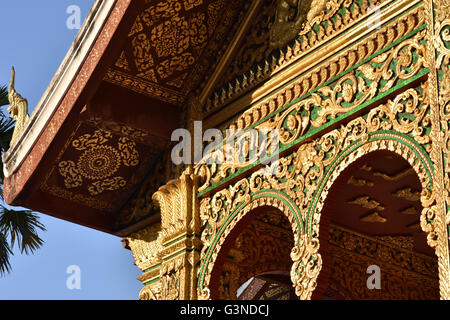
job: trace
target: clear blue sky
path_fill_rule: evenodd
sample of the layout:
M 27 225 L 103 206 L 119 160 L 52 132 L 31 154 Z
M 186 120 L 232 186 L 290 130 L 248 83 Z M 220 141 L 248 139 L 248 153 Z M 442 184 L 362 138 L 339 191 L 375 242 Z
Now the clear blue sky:
M 40 213 L 41 221 L 46 227 L 48 231 L 39 233 L 45 242 L 42 248 L 32 255 L 22 255 L 15 249 L 15 255 L 11 257 L 12 273 L 0 278 L 0 299 L 123 299 L 137 299 L 142 285 L 136 278 L 142 273 L 134 264 L 131 251 L 123 249 L 120 238 L 96 231 L 44 215 Z M 16 70 L 16 89 L 20 94 L 28 99 L 30 112 L 34 109 L 58 68 L 76 36 L 78 30 L 70 30 L 65 26 L 69 15 L 65 12 L 70 5 L 78 5 L 81 9 L 82 20 L 86 17 L 95 0 L 16 0 L 12 1 L 1 1 L 0 14 L 1 45 L 0 50 L 0 86 L 9 84 L 11 66 L 14 65 Z M 69 276 L 66 271 L 69 265 L 78 265 L 81 270 L 81 290 L 68 290 L 65 282 Z

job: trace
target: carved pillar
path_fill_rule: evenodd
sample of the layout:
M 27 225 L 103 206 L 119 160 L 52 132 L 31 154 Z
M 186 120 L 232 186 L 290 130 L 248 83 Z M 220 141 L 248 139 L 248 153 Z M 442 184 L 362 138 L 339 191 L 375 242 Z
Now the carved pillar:
M 160 233 L 161 233 L 161 223 L 156 223 L 137 232 L 124 239 L 124 245 L 131 249 L 135 260 L 135 264 L 143 271 L 143 275 L 138 278 L 145 285 L 138 297 L 142 300 L 157 300 L 161 298 L 160 267 L 162 262 L 161 253 L 163 248 L 162 246 Z
M 436 169 L 435 182 L 433 186 L 433 197 L 435 201 L 434 210 L 426 217 L 432 222 L 431 226 L 436 244 L 435 248 L 439 261 L 439 270 L 441 299 L 450 299 L 450 253 L 449 246 L 450 204 L 449 200 L 450 178 L 449 160 L 450 154 L 450 142 L 449 133 L 450 123 L 449 88 L 450 72 L 449 68 L 450 52 L 448 48 L 450 44 L 449 32 L 450 28 L 450 0 L 427 0 L 427 38 L 431 41 L 427 41 L 427 59 L 430 69 L 429 82 L 432 129 L 431 136 L 437 147 L 433 149 L 430 155 Z M 422 225 L 426 225 L 428 221 L 422 221 Z
M 142 300 L 192 300 L 197 299 L 196 281 L 197 277 L 197 266 L 199 259 L 201 243 L 200 238 L 200 225 L 198 201 L 196 196 L 198 187 L 198 176 L 190 174 L 188 169 L 180 178 L 169 182 L 158 190 L 152 197 L 155 202 L 159 203 L 161 215 L 160 221 L 137 232 L 124 239 L 125 245 L 131 249 L 137 266 L 143 271 L 143 275 L 137 278 L 145 284 L 138 297 Z
M 201 243 L 200 238 L 200 223 L 198 202 L 197 197 L 198 177 L 193 174 L 189 174 L 189 168 L 179 179 L 171 181 L 161 188 L 154 194 L 153 200 L 159 203 L 161 211 L 161 227 L 160 240 L 162 247 L 160 254 L 161 260 L 161 264 L 159 268 L 159 273 L 161 289 L 161 299 L 174 300 L 178 299 L 185 300 L 192 300 L 197 298 L 196 282 L 197 276 L 197 265 L 199 260 Z

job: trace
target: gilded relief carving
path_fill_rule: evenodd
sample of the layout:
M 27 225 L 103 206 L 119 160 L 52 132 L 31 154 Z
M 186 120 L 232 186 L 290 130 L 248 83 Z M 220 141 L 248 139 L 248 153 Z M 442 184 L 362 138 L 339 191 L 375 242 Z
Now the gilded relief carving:
M 304 23 L 308 22 L 312 23 L 313 19 L 325 11 L 327 0 L 278 0 L 277 2 L 276 13 L 274 23 L 269 31 L 270 35 L 270 44 L 272 49 L 284 47 L 287 43 L 295 38 L 303 27 Z
M 10 144 L 11 145 L 16 141 L 19 135 L 25 127 L 29 119 L 28 110 L 28 104 L 27 100 L 20 95 L 15 89 L 15 70 L 12 66 L 12 71 L 10 83 L 8 93 L 8 98 L 10 105 L 8 108 L 8 112 L 11 118 L 16 122 Z
M 226 76 L 203 108 L 204 114 L 209 114 L 268 78 L 287 65 L 298 59 L 320 45 L 330 40 L 338 33 L 346 28 L 351 26 L 359 19 L 364 16 L 374 14 L 369 8 L 380 4 L 380 1 L 348 1 L 340 0 L 326 1 L 320 0 L 310 1 L 287 1 L 291 4 L 286 5 L 285 1 L 273 1 L 265 2 L 258 23 L 252 28 L 245 39 L 229 69 Z M 294 22 L 277 24 L 274 19 L 278 4 L 284 7 L 286 13 L 282 14 L 281 21 L 289 20 L 289 16 L 294 15 L 294 3 L 298 4 L 301 8 L 303 23 L 298 23 L 300 31 Z M 295 39 L 292 45 L 282 46 L 280 50 L 274 50 L 270 43 L 270 36 L 279 46 L 281 41 L 286 44 L 286 38 Z M 407 33 L 412 30 L 409 25 L 418 23 L 413 19 L 405 20 L 406 28 L 398 31 Z M 382 37 L 376 41 L 386 41 L 398 36 L 395 32 L 390 31 L 387 39 Z M 328 76 L 326 69 L 316 73 L 319 79 Z M 331 72 L 337 71 L 334 67 L 330 73 L 332 73 L 330 78 L 337 74 Z M 304 92 L 308 92 L 312 88 L 308 87 Z M 294 34 L 293 28 L 299 31 Z M 304 17 L 306 11 L 308 16 Z
M 424 209 L 422 217 L 426 216 L 433 205 L 432 196 L 428 189 L 433 182 L 430 175 L 433 171 L 430 164 L 417 159 L 416 152 L 425 158 L 425 152 L 413 144 L 406 148 L 406 139 L 398 137 L 403 143 L 390 138 L 393 134 L 384 134 L 381 130 L 390 130 L 394 128 L 401 133 L 408 134 L 420 144 L 428 145 L 429 141 L 418 128 L 429 125 L 426 117 L 428 106 L 426 83 L 404 91 L 385 104 L 373 109 L 365 116 L 354 119 L 345 126 L 325 134 L 312 142 L 301 145 L 296 153 L 280 159 L 275 176 L 263 176 L 263 170 L 257 171 L 248 178 L 244 178 L 233 186 L 215 193 L 212 198 L 206 197 L 200 201 L 200 214 L 206 226 L 202 234 L 203 248 L 201 257 L 205 267 L 201 267 L 203 281 L 203 291 L 208 296 L 206 289 L 211 269 L 206 268 L 211 251 L 215 257 L 227 233 L 220 235 L 217 230 L 223 230 L 223 225 L 228 224 L 226 230 L 230 230 L 242 216 L 259 202 L 252 201 L 252 195 L 257 193 L 262 188 L 269 190 L 280 190 L 291 199 L 295 199 L 295 203 L 301 213 L 301 220 L 306 223 L 305 230 L 310 230 L 310 235 L 294 233 L 296 244 L 291 255 L 294 261 L 291 277 L 298 295 L 308 299 L 315 285 L 315 278 L 320 270 L 321 266 L 317 240 L 319 227 L 320 214 L 328 189 L 339 174 L 347 165 L 358 158 L 375 150 L 388 150 L 398 153 L 406 159 L 416 171 L 424 189 L 421 198 Z M 428 239 L 430 246 L 436 246 L 434 227 L 431 223 L 421 227 L 429 233 Z M 380 205 L 365 198 L 363 205 L 379 209 Z M 354 144 L 360 146 L 342 159 L 342 154 Z M 327 167 L 338 160 L 342 163 L 332 173 Z M 231 211 L 240 210 L 238 215 L 229 223 Z M 295 209 L 286 213 L 290 221 L 293 220 Z M 409 121 L 403 126 L 402 118 L 408 114 Z M 323 193 L 316 193 L 320 185 Z M 211 246 L 214 240 L 215 248 L 213 252 Z
M 161 226 L 158 222 L 133 234 L 125 238 L 126 243 L 130 248 L 133 254 L 135 260 L 135 264 L 143 271 L 144 271 L 156 265 L 161 264 L 162 260 L 161 253 L 163 248 L 161 240 Z
M 288 271 L 292 264 L 290 257 L 290 250 L 293 245 L 293 237 L 290 228 L 289 221 L 280 212 L 268 209 L 256 217 L 238 236 L 228 254 L 222 270 L 219 287 L 219 293 L 220 299 L 236 299 L 236 294 L 238 287 L 254 276 L 269 271 L 283 270 Z
M 439 299 L 438 288 L 439 284 L 437 272 L 438 267 L 436 258 L 423 255 L 413 251 L 413 241 L 410 237 L 394 236 L 369 237 L 338 226 L 332 225 L 330 229 L 330 266 L 329 287 L 341 294 L 344 299 Z M 374 264 L 380 266 L 383 276 L 381 290 L 367 290 L 367 267 Z
M 450 145 L 447 132 L 449 127 L 448 86 L 444 80 L 448 78 L 448 16 L 438 13 L 435 24 L 430 11 L 431 2 L 427 0 L 340 54 L 336 54 L 325 63 L 303 74 L 267 99 L 248 109 L 230 125 L 231 130 L 254 127 L 280 130 L 284 152 L 269 176 L 265 168 L 253 167 L 252 173 L 238 166 L 198 165 L 185 171 L 181 180 L 172 181 L 158 191 L 154 197 L 161 207 L 162 241 L 169 247 L 162 249 L 167 259 L 161 272 L 161 297 L 178 299 L 183 296 L 183 290 L 191 290 L 188 296 L 203 299 L 211 298 L 210 284 L 216 260 L 227 237 L 246 214 L 259 207 L 275 207 L 287 217 L 294 242 L 291 252 L 291 279 L 299 298 L 309 299 L 317 284 L 317 278 L 322 268 L 319 239 L 321 213 L 330 188 L 344 169 L 358 159 L 374 151 L 384 150 L 393 152 L 407 160 L 413 169 L 391 174 L 377 172 L 376 176 L 389 181 L 395 181 L 410 174 L 417 174 L 423 190 L 397 190 L 396 195 L 415 201 L 420 200 L 423 210 L 419 212 L 411 206 L 400 212 L 405 215 L 420 215 L 420 221 L 407 226 L 426 231 L 428 244 L 436 250 L 438 261 L 411 254 L 411 239 L 368 239 L 341 235 L 335 249 L 339 253 L 333 263 L 348 270 L 360 270 L 350 263 L 355 252 L 351 252 L 359 243 L 365 243 L 366 262 L 372 264 L 379 257 L 389 266 L 389 277 L 397 281 L 407 276 L 415 281 L 405 285 L 408 289 L 423 283 L 422 290 L 409 296 L 404 286 L 401 290 L 405 297 L 428 297 L 435 288 L 425 281 L 436 278 L 436 267 L 439 271 L 441 298 L 448 298 L 448 226 L 449 222 L 448 191 L 450 172 L 444 164 L 448 162 Z M 325 41 L 328 37 L 367 12 L 367 2 L 331 1 L 331 5 L 319 19 L 314 36 L 296 39 L 296 51 L 282 52 L 280 60 L 267 60 L 234 85 L 224 85 L 220 92 L 214 93 L 204 113 L 211 112 L 262 79 L 285 61 Z M 234 293 L 233 281 L 242 276 L 233 264 L 224 264 L 219 294 L 227 298 Z M 362 197 L 354 203 L 369 209 L 383 211 L 383 205 L 372 199 Z M 334 289 L 338 291 L 350 287 L 355 280 L 347 275 L 335 280 Z M 252 52 L 242 48 L 238 56 L 253 61 L 264 52 L 257 46 Z M 378 211 L 362 217 L 372 222 L 386 222 Z M 371 186 L 368 182 L 352 177 L 348 184 Z M 182 248 L 197 248 L 198 256 L 190 255 Z M 321 24 L 331 18 L 331 32 Z M 288 9 L 284 22 L 295 19 Z M 242 73 L 241 60 L 234 67 Z M 399 273 L 397 266 L 409 272 Z M 334 13 L 343 8 L 337 19 Z M 435 47 L 438 54 L 431 60 Z M 433 66 L 439 69 L 433 77 Z M 239 261 L 240 255 L 233 252 L 234 257 Z M 268 29 L 271 17 L 266 17 Z M 198 243 L 191 239 L 195 233 Z M 171 257 L 178 249 L 179 256 Z M 363 170 L 374 170 L 366 166 Z
M 393 42 L 401 33 L 393 33 L 395 29 L 387 27 L 382 32 L 386 32 L 386 37 L 379 35 L 367 41 L 367 46 L 361 45 L 356 51 L 350 51 L 328 64 L 329 72 L 323 69 L 317 74 L 312 74 L 310 79 L 300 78 L 297 83 L 291 85 L 265 103 L 256 106 L 245 112 L 237 121 L 230 125 L 230 129 L 246 129 L 257 124 L 256 128 L 267 130 L 278 130 L 280 143 L 284 145 L 288 145 L 300 139 L 309 132 L 316 131 L 329 121 L 357 109 L 366 104 L 380 92 L 387 92 L 400 82 L 409 80 L 424 71 L 425 47 L 422 41 L 426 35 L 424 31 L 417 32 L 413 37 L 402 42 L 358 67 L 330 85 L 320 87 L 320 89 L 295 103 L 290 103 L 302 95 L 304 91 L 310 90 L 321 84 L 327 79 L 322 77 L 334 75 L 359 62 L 361 58 L 371 54 L 377 49 Z M 399 97 L 398 100 L 408 99 L 412 101 L 405 104 L 398 104 L 398 109 L 393 113 L 383 109 L 378 110 L 382 113 L 391 114 L 392 122 L 383 120 L 381 129 L 386 130 L 393 129 L 403 133 L 414 130 L 416 138 L 426 149 L 430 148 L 430 137 L 423 133 L 430 128 L 429 108 L 427 104 L 413 112 L 416 121 L 402 120 L 402 124 L 393 117 L 404 112 L 403 108 L 407 108 L 406 112 L 411 113 L 415 105 L 420 103 L 416 94 L 408 97 Z M 201 191 L 212 185 L 214 181 L 220 180 L 231 171 L 238 169 L 226 165 L 207 168 L 198 165 L 195 170 L 209 170 L 206 183 L 200 187 Z M 405 19 L 405 28 L 411 29 L 418 23 L 423 21 L 422 11 L 418 8 L 412 16 L 417 18 Z M 422 129 L 417 126 L 420 120 L 426 125 Z M 269 114 L 274 114 L 271 118 L 266 119 Z M 400 30 L 406 34 L 406 29 Z
M 434 1 L 428 0 L 426 2 L 427 9 L 428 53 L 428 60 L 431 66 L 430 79 L 430 92 L 432 108 L 432 115 L 433 129 L 431 134 L 440 146 L 431 153 L 432 161 L 439 170 L 436 177 L 437 182 L 433 191 L 437 194 L 435 199 L 436 206 L 435 210 L 429 212 L 426 218 L 435 221 L 437 237 L 449 239 L 450 228 L 449 209 L 449 172 L 448 168 L 449 152 L 448 138 L 449 120 L 449 112 L 448 77 L 449 53 L 449 34 L 450 18 L 448 10 L 450 6 L 448 0 L 438 0 Z M 439 263 L 439 267 L 441 298 L 450 300 L 450 257 L 449 242 L 438 241 L 438 245 L 436 251 L 440 258 Z M 422 225 L 425 223 L 424 219 L 421 220 Z

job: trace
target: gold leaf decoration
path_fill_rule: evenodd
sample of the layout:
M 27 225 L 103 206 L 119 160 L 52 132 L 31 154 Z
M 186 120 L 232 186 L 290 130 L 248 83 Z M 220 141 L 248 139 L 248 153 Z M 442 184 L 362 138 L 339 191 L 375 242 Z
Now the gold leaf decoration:
M 355 186 L 364 186 L 373 187 L 374 185 L 374 183 L 373 182 L 369 180 L 356 178 L 353 175 L 352 178 L 351 176 L 347 182 L 347 184 L 349 184 Z
M 351 201 L 346 202 L 349 204 L 351 204 L 358 205 L 368 209 L 377 210 L 381 210 L 381 211 L 385 209 L 379 202 L 373 199 L 372 199 L 368 196 L 361 196 L 363 197 L 359 197 Z
M 408 188 L 403 188 L 396 191 L 392 194 L 395 197 L 401 198 L 410 201 L 419 201 L 421 197 L 421 192 L 419 191 L 413 191 L 411 188 L 407 187 Z
M 379 214 L 378 212 L 373 212 L 366 216 L 360 218 L 360 222 L 379 223 L 383 223 L 387 222 L 387 219 Z
M 118 149 L 106 144 L 114 137 L 110 131 L 99 129 L 92 134 L 85 134 L 73 140 L 72 145 L 75 150 L 83 151 L 76 162 L 69 160 L 60 161 L 58 165 L 58 170 L 60 174 L 64 179 L 64 184 L 66 188 L 75 188 L 83 186 L 83 178 L 92 181 L 92 184 L 87 188 L 90 194 L 94 196 L 102 193 L 106 191 L 114 191 L 124 187 L 128 182 L 121 176 L 111 177 L 116 174 L 122 164 L 128 167 L 135 167 L 139 165 L 139 153 L 136 147 L 136 143 L 124 137 L 119 138 L 118 143 Z

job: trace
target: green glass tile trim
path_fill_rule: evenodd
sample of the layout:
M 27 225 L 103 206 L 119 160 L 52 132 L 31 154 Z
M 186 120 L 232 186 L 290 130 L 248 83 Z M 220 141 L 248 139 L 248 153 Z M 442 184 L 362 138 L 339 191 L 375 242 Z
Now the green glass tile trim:
M 380 28 L 384 28 L 391 23 L 406 15 L 411 11 L 423 5 L 423 1 L 405 11 L 381 25 Z M 367 22 L 367 18 L 359 22 L 355 25 L 348 29 L 338 32 L 333 38 L 343 37 L 350 32 L 355 28 Z M 302 57 L 302 59 L 306 58 L 316 53 L 320 49 L 327 46 L 329 43 L 324 43 L 319 46 L 313 51 Z M 376 52 L 371 56 L 372 58 L 377 55 L 381 53 L 386 51 L 386 48 L 390 48 L 394 45 L 398 44 L 400 41 L 404 41 L 399 39 L 380 51 Z M 427 26 L 424 24 L 403 37 L 401 39 L 410 37 L 419 31 L 424 29 Z M 327 62 L 338 56 L 339 54 L 343 53 L 347 49 L 345 49 L 338 52 L 334 55 L 323 61 L 320 65 L 314 66 L 315 67 L 322 65 Z M 373 31 L 357 41 L 358 42 L 351 43 L 351 45 L 359 43 L 363 41 L 377 32 L 379 31 L 375 29 Z M 285 88 L 297 80 L 298 78 L 293 80 L 285 85 L 279 88 L 275 93 Z M 392 1 L 379 8 L 382 10 L 392 5 L 396 1 Z M 288 70 L 294 67 L 297 62 L 285 68 L 284 70 Z M 260 102 L 257 101 L 250 106 L 252 106 Z M 291 48 L 294 49 L 295 45 Z M 335 76 L 339 78 L 339 75 Z
M 159 265 L 156 265 L 147 269 L 146 268 L 143 272 L 145 273 L 156 269 L 160 267 L 161 265 L 162 264 L 157 264 Z
M 295 204 L 294 199 L 292 199 L 283 192 L 278 190 L 270 189 L 272 190 L 263 189 L 252 194 L 252 200 L 256 200 L 260 198 L 266 197 L 269 195 L 277 198 L 283 201 L 287 206 L 291 212 L 292 212 L 296 222 L 298 230 L 300 230 L 299 235 L 305 232 L 305 226 L 304 222 L 302 218 L 301 212 L 297 205 Z M 275 192 L 277 195 L 270 194 Z M 283 197 L 287 199 L 283 199 Z
M 145 283 L 144 286 L 147 286 L 155 283 L 161 280 L 159 277 L 158 278 L 152 279 L 152 280 Z
M 346 113 L 340 115 L 318 128 L 310 128 L 305 134 L 289 144 L 281 146 L 276 154 L 264 158 L 255 162 L 255 163 L 244 168 L 239 169 L 234 173 L 223 179 L 219 182 L 198 193 L 198 198 L 223 184 L 224 184 L 249 170 L 250 170 L 289 149 L 307 139 L 332 126 L 348 117 L 349 117 L 359 112 L 367 107 L 397 91 L 421 78 L 430 72 L 429 68 L 424 68 L 413 77 L 401 82 L 392 88 L 378 95 Z M 298 102 L 301 98 L 295 100 Z
M 166 248 L 169 247 L 176 243 L 186 239 L 190 239 L 198 237 L 199 239 L 200 237 L 200 235 L 191 235 L 183 234 L 183 235 L 164 244 L 165 249 Z

